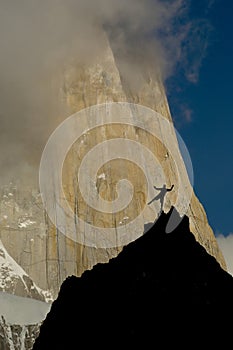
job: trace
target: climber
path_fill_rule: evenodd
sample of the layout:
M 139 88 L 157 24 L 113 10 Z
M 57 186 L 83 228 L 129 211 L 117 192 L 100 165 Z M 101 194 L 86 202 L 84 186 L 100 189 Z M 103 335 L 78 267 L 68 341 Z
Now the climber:
M 151 201 L 146 204 L 150 205 L 153 201 L 158 200 L 160 200 L 161 207 L 161 211 L 162 211 L 164 202 L 164 200 L 166 193 L 172 190 L 174 186 L 173 184 L 171 187 L 172 188 L 166 188 L 166 186 L 164 183 L 163 187 L 159 187 L 153 186 L 155 189 L 160 191 L 160 193 L 154 197 Z

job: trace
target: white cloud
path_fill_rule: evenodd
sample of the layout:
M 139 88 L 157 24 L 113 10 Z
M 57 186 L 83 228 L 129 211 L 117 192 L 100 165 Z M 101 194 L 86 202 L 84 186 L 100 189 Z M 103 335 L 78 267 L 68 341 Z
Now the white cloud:
M 233 277 L 233 233 L 228 234 L 230 235 L 225 236 L 221 234 L 216 235 L 216 237 L 219 247 L 221 250 L 224 256 L 227 266 L 228 271 Z
M 91 63 L 106 46 L 106 37 L 103 33 L 103 27 L 107 35 L 119 70 L 126 86 L 130 87 L 133 92 L 138 90 L 156 74 L 161 73 L 164 82 L 179 71 L 183 75 L 191 82 L 197 82 L 199 73 L 208 45 L 210 26 L 206 19 L 193 18 L 189 1 L 183 0 L 72 0 L 29 1 L 25 0 L 0 0 L 0 42 L 1 46 L 0 63 L 0 125 L 0 149 L 1 183 L 8 183 L 9 178 L 15 182 L 16 178 L 21 181 L 33 181 L 33 185 L 38 183 L 37 174 L 41 153 L 48 138 L 61 119 L 69 116 L 60 95 L 63 85 L 61 81 L 65 67 L 71 65 L 75 62 Z M 184 116 L 188 122 L 191 118 L 191 112 L 186 108 Z M 203 0 L 206 9 L 214 0 Z

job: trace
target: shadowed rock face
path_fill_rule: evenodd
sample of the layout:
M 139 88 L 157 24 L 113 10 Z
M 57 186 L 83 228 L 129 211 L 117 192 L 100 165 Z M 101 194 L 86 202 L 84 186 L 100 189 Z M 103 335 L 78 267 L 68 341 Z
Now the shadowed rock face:
M 233 277 L 223 270 L 215 258 L 207 253 L 205 249 L 196 241 L 189 229 L 189 219 L 185 216 L 175 231 L 169 234 L 165 234 L 165 228 L 172 210 L 167 214 L 163 213 L 146 234 L 125 247 L 119 255 L 105 264 L 98 263 L 90 270 L 85 271 L 81 277 L 70 276 L 63 283 L 57 299 L 53 303 L 52 307 L 40 329 L 40 333 L 34 344 L 33 350 L 52 349 L 80 349 L 83 342 L 87 348 L 94 347 L 104 349 L 122 348 L 126 346 L 135 346 L 143 342 L 143 349 L 165 349 L 167 345 L 177 346 L 184 345 L 186 349 L 195 344 L 201 347 L 205 345 L 212 346 L 217 344 L 217 340 L 221 341 L 221 350 L 229 339 L 230 335 L 226 322 L 227 315 L 231 315 L 233 310 Z

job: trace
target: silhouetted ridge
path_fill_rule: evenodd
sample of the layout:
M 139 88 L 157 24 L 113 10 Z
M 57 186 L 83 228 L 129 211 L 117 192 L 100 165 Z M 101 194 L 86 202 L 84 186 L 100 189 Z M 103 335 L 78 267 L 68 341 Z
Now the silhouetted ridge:
M 34 345 L 34 350 L 43 349 L 81 349 L 83 344 L 88 348 L 112 349 L 138 345 L 140 340 L 144 345 L 143 349 L 165 349 L 169 344 L 178 345 L 185 345 L 187 336 L 193 337 L 188 341 L 211 345 L 216 345 L 216 341 L 220 339 L 223 345 L 229 336 L 225 320 L 228 316 L 232 316 L 233 306 L 233 279 L 231 275 L 224 271 L 214 257 L 210 256 L 206 251 L 195 239 L 190 231 L 188 218 L 185 216 L 176 229 L 169 234 L 165 234 L 165 227 L 173 209 L 167 214 L 162 213 L 160 217 L 144 235 L 124 248 L 117 257 L 104 264 L 98 264 L 91 270 L 85 271 L 81 277 L 72 276 L 66 279 L 62 285 L 58 298 L 54 302 L 50 311 L 41 327 L 40 334 Z M 157 347 L 158 342 L 163 342 L 163 347 Z

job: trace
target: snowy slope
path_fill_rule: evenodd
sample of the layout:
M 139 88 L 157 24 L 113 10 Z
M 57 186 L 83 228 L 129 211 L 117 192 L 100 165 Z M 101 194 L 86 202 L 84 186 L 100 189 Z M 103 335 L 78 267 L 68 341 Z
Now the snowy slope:
M 25 297 L 30 297 L 39 300 L 47 302 L 52 301 L 52 297 L 48 291 L 43 290 L 37 286 L 23 269 L 18 265 L 14 259 L 10 256 L 0 240 L 0 291 L 9 293 Z
M 9 324 L 26 325 L 31 325 L 35 324 L 40 323 L 44 320 L 51 307 L 51 303 L 47 303 L 30 298 L 21 297 L 4 292 L 0 292 L 0 315 L 4 317 L 5 321 Z

